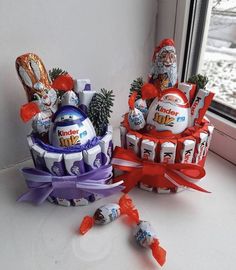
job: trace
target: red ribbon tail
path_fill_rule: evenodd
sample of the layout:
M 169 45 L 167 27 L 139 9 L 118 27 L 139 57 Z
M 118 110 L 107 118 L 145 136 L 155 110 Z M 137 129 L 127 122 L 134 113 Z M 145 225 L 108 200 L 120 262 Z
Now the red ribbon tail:
M 169 171 L 167 172 L 168 176 L 169 176 L 178 184 L 182 186 L 185 186 L 199 191 L 207 193 L 212 193 L 202 188 L 195 184 L 184 179 L 180 176 L 174 172 L 173 171 Z
M 115 177 L 113 181 L 116 182 L 123 180 L 124 181 L 125 189 L 122 190 L 122 192 L 127 193 L 135 186 L 136 186 L 139 181 L 141 180 L 142 176 L 141 169 L 133 169 L 133 171 L 124 174 L 119 176 Z

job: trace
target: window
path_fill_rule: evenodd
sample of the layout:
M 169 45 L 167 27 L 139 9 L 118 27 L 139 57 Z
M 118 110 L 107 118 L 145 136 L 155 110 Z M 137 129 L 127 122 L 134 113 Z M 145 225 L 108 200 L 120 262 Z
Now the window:
M 235 8 L 236 4 L 235 0 L 208 0 L 204 1 L 196 0 L 158 0 L 157 30 L 157 42 L 166 37 L 170 37 L 175 40 L 178 54 L 178 59 L 179 81 L 186 81 L 191 75 L 199 73 L 209 76 L 209 83 L 206 87 L 213 87 L 216 92 L 215 98 L 207 115 L 215 126 L 215 130 L 210 149 L 219 155 L 236 164 L 236 127 L 235 123 L 236 117 L 236 45 L 236 12 Z M 171 19 L 166 19 L 167 14 L 172 14 Z M 214 25 L 218 25 L 216 30 Z

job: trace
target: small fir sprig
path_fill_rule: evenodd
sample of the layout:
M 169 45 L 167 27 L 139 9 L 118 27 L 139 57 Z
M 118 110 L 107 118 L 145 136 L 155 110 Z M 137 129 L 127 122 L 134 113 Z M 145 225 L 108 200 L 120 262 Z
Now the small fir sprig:
M 93 97 L 90 103 L 88 111 L 88 116 L 92 123 L 95 129 L 97 135 L 100 136 L 104 134 L 106 128 L 109 123 L 109 119 L 111 115 L 112 111 L 113 104 L 114 98 L 115 97 L 112 90 L 107 90 L 103 88 L 100 93 L 96 93 Z
M 140 99 L 141 97 L 141 89 L 144 84 L 144 81 L 142 77 L 138 77 L 138 78 L 134 80 L 131 84 L 130 89 L 130 93 L 129 95 L 130 97 L 135 90 L 137 93 L 136 99 Z
M 50 70 L 49 71 L 49 76 L 52 82 L 60 75 L 64 75 L 68 74 L 68 72 L 64 70 L 63 70 L 60 68 L 54 68 Z
M 195 75 L 191 76 L 188 80 L 189 83 L 193 83 L 197 85 L 197 90 L 200 89 L 205 89 L 206 86 L 208 82 L 208 77 L 200 74 Z

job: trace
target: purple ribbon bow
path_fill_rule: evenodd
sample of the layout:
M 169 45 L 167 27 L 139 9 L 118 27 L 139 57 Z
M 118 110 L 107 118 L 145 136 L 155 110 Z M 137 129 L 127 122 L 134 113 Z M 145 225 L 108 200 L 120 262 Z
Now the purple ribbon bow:
M 85 191 L 85 192 L 94 193 L 101 195 L 104 197 L 111 195 L 123 189 L 123 181 L 118 182 L 113 184 L 105 184 L 112 176 L 112 165 L 106 165 L 94 170 L 90 171 L 80 175 L 68 176 L 56 176 L 44 171 L 38 169 L 32 168 L 23 168 L 22 172 L 26 180 L 27 185 L 29 190 L 18 198 L 17 201 L 27 201 L 32 202 L 36 204 L 40 204 L 44 202 L 50 194 L 54 195 L 53 193 L 58 191 L 66 198 L 72 196 L 77 196 Z

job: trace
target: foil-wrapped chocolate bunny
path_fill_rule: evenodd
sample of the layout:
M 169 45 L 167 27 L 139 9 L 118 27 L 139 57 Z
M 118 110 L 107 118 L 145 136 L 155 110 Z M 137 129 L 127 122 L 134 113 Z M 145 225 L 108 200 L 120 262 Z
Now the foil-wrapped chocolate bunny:
M 41 59 L 35 54 L 31 53 L 27 53 L 18 57 L 16 60 L 16 69 L 20 79 L 26 92 L 28 101 L 31 102 L 33 101 L 37 104 L 41 111 L 47 111 L 53 113 L 57 110 L 57 94 L 55 90 L 51 86 L 49 77 L 45 67 Z

